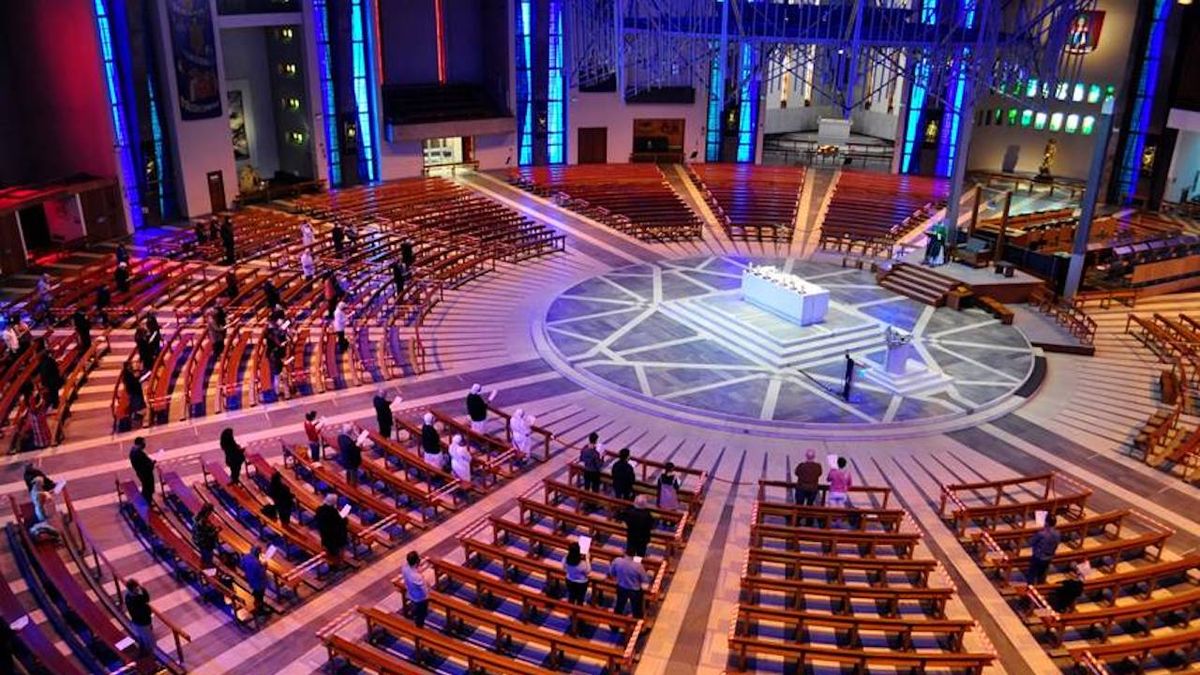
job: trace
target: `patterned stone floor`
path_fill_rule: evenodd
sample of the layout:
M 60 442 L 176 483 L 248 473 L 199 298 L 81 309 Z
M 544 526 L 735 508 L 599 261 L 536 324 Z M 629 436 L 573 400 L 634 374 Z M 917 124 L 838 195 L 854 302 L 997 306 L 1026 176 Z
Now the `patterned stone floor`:
M 632 403 L 673 416 L 683 409 L 700 413 L 696 421 L 724 424 L 730 421 L 770 422 L 773 428 L 820 429 L 830 425 L 911 424 L 963 415 L 998 403 L 1023 384 L 1032 372 L 1035 355 L 1022 333 L 979 310 L 957 311 L 926 306 L 878 287 L 870 273 L 819 262 L 784 259 L 708 256 L 620 267 L 576 284 L 554 299 L 542 325 L 552 352 L 543 356 L 581 383 L 626 398 Z M 803 327 L 741 299 L 740 275 L 748 263 L 777 265 L 828 289 L 832 298 L 825 322 Z M 912 370 L 927 370 L 932 385 L 895 391 L 866 376 L 883 368 L 883 333 L 888 324 L 912 333 L 916 356 Z M 850 402 L 840 398 L 847 351 L 854 355 L 860 366 Z

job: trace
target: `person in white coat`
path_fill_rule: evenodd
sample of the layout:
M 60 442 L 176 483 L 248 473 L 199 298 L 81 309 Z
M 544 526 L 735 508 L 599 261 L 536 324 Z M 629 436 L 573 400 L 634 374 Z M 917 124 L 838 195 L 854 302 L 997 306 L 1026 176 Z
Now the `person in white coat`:
M 512 446 L 519 454 L 521 446 L 526 444 L 525 437 L 527 433 L 525 426 L 524 413 L 523 409 L 518 408 L 509 419 L 508 428 Z
M 532 430 L 537 418 L 533 415 L 525 415 L 522 410 L 522 414 L 516 427 L 513 432 L 513 444 L 518 453 L 519 457 L 522 461 L 527 461 L 531 458 L 532 442 Z M 515 414 L 514 421 L 517 421 Z
M 306 221 L 301 224 L 300 230 L 302 242 L 306 248 L 312 246 L 315 240 L 314 230 L 309 222 Z
M 315 274 L 315 262 L 311 252 L 307 247 L 302 252 L 299 259 L 302 274 L 306 281 L 314 278 Z
M 335 308 L 332 320 L 332 326 L 334 331 L 337 335 L 337 348 L 339 352 L 343 352 L 349 347 L 349 343 L 346 337 L 346 331 L 348 323 L 347 309 L 344 301 L 339 301 Z
M 465 484 L 469 484 L 472 479 L 471 467 L 472 459 L 470 451 L 461 435 L 457 434 L 453 436 L 449 450 L 451 469 L 454 476 L 460 481 Z

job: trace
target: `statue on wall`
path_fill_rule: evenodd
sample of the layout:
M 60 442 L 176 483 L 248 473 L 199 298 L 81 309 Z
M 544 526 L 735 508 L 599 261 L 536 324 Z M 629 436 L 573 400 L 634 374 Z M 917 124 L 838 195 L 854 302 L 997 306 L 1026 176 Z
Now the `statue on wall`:
M 1053 178 L 1051 169 L 1054 163 L 1057 152 L 1057 143 L 1056 139 L 1052 138 L 1047 141 L 1043 154 L 1043 158 L 1039 169 L 1037 179 L 1045 181 L 1049 181 Z

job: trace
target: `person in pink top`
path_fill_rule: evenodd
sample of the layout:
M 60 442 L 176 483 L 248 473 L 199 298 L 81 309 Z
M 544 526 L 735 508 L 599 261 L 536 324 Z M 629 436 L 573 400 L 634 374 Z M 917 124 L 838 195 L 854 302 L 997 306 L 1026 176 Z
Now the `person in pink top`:
M 847 460 L 843 457 L 839 457 L 837 461 L 837 467 L 829 471 L 827 478 L 829 484 L 826 505 L 833 508 L 844 508 L 849 506 L 849 500 L 848 493 L 852 483 L 851 473 L 847 468 Z

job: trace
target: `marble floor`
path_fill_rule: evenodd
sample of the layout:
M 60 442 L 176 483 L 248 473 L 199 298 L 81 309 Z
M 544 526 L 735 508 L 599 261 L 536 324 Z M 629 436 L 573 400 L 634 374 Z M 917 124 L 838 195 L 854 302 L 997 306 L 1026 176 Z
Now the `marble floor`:
M 327 661 L 315 631 L 360 603 L 395 608 L 400 600 L 391 583 L 408 549 L 461 562 L 457 534 L 484 516 L 514 511 L 514 500 L 544 478 L 565 476 L 571 445 L 596 430 L 609 445 L 711 472 L 708 495 L 635 671 L 640 675 L 725 672 L 729 667 L 728 637 L 760 478 L 785 480 L 807 448 L 848 458 L 857 484 L 889 486 L 958 591 L 946 614 L 979 622 L 969 647 L 995 649 L 1000 658 L 990 673 L 1036 674 L 1063 672 L 935 513 L 942 483 L 1011 477 L 1056 469 L 1090 487 L 1103 508 L 1133 508 L 1176 529 L 1164 555 L 1173 556 L 1200 546 L 1200 497 L 1193 486 L 1128 456 L 1134 430 L 1156 406 L 1156 359 L 1123 332 L 1125 308 L 1093 312 L 1100 326 L 1095 357 L 1039 353 L 1021 334 L 974 313 L 946 316 L 879 293 L 864 276 L 833 270 L 808 252 L 813 222 L 800 223 L 792 247 L 730 242 L 710 222 L 703 242 L 654 245 L 638 242 L 514 189 L 488 175 L 460 176 L 459 181 L 567 234 L 567 251 L 561 255 L 506 265 L 448 294 L 430 318 L 430 372 L 395 382 L 413 409 L 437 408 L 462 416 L 464 391 L 475 381 L 497 391 L 497 406 L 530 410 L 556 437 L 552 459 L 395 549 L 256 631 L 241 629 L 174 579 L 118 515 L 114 478 L 130 478 L 127 453 L 135 433 L 68 435 L 70 441 L 35 458 L 45 471 L 67 481 L 76 510 L 115 568 L 147 585 L 158 608 L 192 635 L 184 646 L 185 664 L 195 673 L 314 673 Z M 807 336 L 738 313 L 724 298 L 740 263 L 771 260 L 836 287 L 834 324 L 849 330 L 886 321 L 921 329 L 924 357 L 954 379 L 940 395 L 884 400 L 868 390 L 847 409 L 821 394 L 831 374 L 797 356 L 814 377 L 803 382 L 764 371 L 759 385 L 729 384 L 773 348 L 791 368 L 784 345 Z M 152 449 L 164 448 L 160 465 L 192 483 L 201 477 L 200 460 L 218 460 L 217 435 L 227 426 L 278 463 L 278 439 L 300 440 L 303 413 L 312 408 L 333 422 L 372 422 L 371 387 L 360 386 L 141 431 Z M 755 347 L 714 329 L 717 313 L 750 323 L 766 343 Z M 22 496 L 21 469 L 31 456 L 0 458 L 0 494 Z M 817 213 L 837 173 L 807 182 L 801 214 Z M 1200 295 L 1150 300 L 1137 311 L 1200 311 Z M 0 568 L 26 606 L 36 605 L 7 553 Z M 642 359 L 644 376 L 617 375 L 617 356 Z M 737 366 L 724 374 L 684 367 L 698 363 Z M 689 314 L 662 305 L 696 302 Z M 644 316 L 635 330 L 622 331 L 630 316 Z M 159 630 L 160 645 L 170 649 L 170 636 Z

